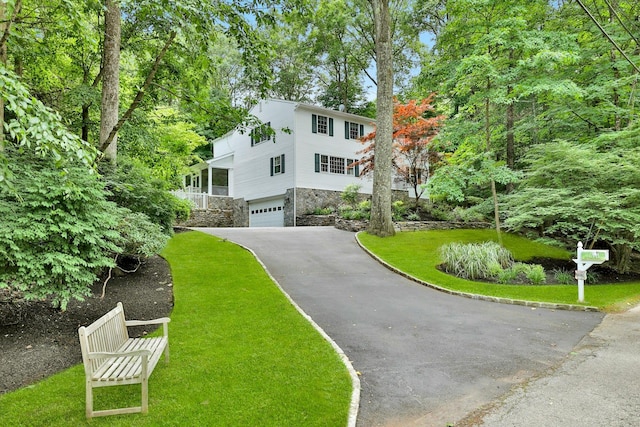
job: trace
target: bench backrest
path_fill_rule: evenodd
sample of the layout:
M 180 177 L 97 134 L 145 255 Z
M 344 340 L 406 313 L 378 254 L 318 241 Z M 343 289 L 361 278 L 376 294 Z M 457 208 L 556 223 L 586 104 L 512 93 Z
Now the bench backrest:
M 124 310 L 121 302 L 118 302 L 116 307 L 88 326 L 79 328 L 79 336 L 81 345 L 83 361 L 85 368 L 87 374 L 96 370 L 104 360 L 97 359 L 89 360 L 88 355 L 91 352 L 114 352 L 129 338 L 125 322 Z

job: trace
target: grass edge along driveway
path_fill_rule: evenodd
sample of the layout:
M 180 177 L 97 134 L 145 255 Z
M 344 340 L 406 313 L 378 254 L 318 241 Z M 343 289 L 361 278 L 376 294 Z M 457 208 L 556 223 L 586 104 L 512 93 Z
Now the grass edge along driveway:
M 455 277 L 435 268 L 442 262 L 439 253 L 439 248 L 443 245 L 454 242 L 465 243 L 477 243 L 498 240 L 495 230 L 481 229 L 461 229 L 459 230 L 438 230 L 407 232 L 398 232 L 395 236 L 382 238 L 371 235 L 365 232 L 358 233 L 357 238 L 364 247 L 376 256 L 393 267 L 419 280 L 448 290 L 471 294 L 534 302 L 590 306 L 609 312 L 618 312 L 631 308 L 640 301 L 640 283 L 634 282 L 619 284 L 585 285 L 585 302 L 578 303 L 577 281 L 574 285 L 505 285 L 476 282 Z M 549 257 L 570 260 L 576 255 L 559 248 L 532 241 L 523 237 L 507 233 L 502 233 L 503 245 L 510 250 L 517 261 L 527 261 L 535 257 Z
M 251 253 L 232 243 L 200 232 L 175 234 L 162 254 L 172 266 L 175 304 L 169 327 L 171 358 L 169 365 L 160 362 L 150 378 L 149 413 L 95 418 L 88 424 L 84 411 L 84 374 L 82 366 L 78 365 L 31 386 L 0 396 L 0 425 L 27 426 L 107 425 L 112 426 L 343 426 L 347 424 L 352 388 L 349 373 L 334 349 L 300 314 L 273 282 Z M 138 404 L 140 386 L 118 386 L 96 390 L 96 408 Z

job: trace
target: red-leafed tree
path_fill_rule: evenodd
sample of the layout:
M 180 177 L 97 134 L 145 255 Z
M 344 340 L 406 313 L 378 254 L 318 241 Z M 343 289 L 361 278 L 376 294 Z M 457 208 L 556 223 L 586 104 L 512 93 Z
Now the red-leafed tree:
M 425 190 L 425 185 L 431 173 L 431 166 L 441 157 L 441 153 L 433 149 L 433 140 L 446 118 L 442 115 L 436 115 L 432 104 L 435 94 L 431 94 L 429 97 L 419 102 L 412 100 L 405 104 L 400 103 L 394 98 L 393 131 L 393 151 L 392 162 L 393 168 L 398 177 L 406 182 L 414 190 L 416 209 L 419 205 L 419 200 Z M 359 152 L 364 157 L 357 163 L 362 166 L 361 175 L 365 175 L 372 172 L 374 168 L 376 130 L 360 138 L 362 142 L 368 146 Z

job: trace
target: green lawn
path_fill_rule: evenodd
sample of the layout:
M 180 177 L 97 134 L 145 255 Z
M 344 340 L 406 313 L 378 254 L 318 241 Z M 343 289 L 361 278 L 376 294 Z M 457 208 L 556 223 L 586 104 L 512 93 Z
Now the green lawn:
M 461 242 L 474 243 L 492 240 L 498 241 L 494 230 L 434 230 L 432 231 L 406 232 L 398 233 L 394 237 L 381 238 L 365 233 L 360 233 L 358 237 L 361 243 L 372 252 L 392 266 L 414 277 L 431 284 L 451 290 L 475 294 L 531 301 L 594 306 L 606 311 L 617 311 L 626 309 L 640 300 L 640 283 L 585 285 L 585 303 L 578 303 L 577 285 L 553 285 L 529 286 L 491 284 L 464 280 L 439 271 L 436 267 L 441 261 L 439 254 L 440 246 L 453 242 Z M 526 261 L 534 257 L 546 257 L 570 259 L 576 255 L 561 249 L 541 244 L 515 235 L 503 234 L 503 245 L 509 249 L 517 260 Z
M 295 309 L 275 285 L 250 253 L 229 242 L 201 233 L 189 232 L 174 236 L 162 254 L 171 265 L 174 282 L 175 305 L 169 327 L 171 364 L 159 363 L 150 379 L 150 410 L 148 415 L 135 414 L 92 419 L 90 425 L 134 426 L 346 426 L 352 387 L 348 371 L 330 345 Z M 0 396 L 0 426 L 74 426 L 87 424 L 84 413 L 84 373 L 81 364 L 26 388 Z M 96 390 L 95 409 L 139 404 L 139 385 Z

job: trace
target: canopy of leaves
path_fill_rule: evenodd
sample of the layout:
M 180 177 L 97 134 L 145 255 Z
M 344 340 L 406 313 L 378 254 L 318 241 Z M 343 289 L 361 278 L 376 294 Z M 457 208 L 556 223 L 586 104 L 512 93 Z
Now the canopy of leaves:
M 583 241 L 587 247 L 594 243 L 608 245 L 613 251 L 613 265 L 623 273 L 629 268 L 629 249 L 640 250 L 640 148 L 624 146 L 630 142 L 620 137 L 621 144 L 607 144 L 607 149 L 599 149 L 595 146 L 561 141 L 540 145 L 531 150 L 527 157 L 528 167 L 521 188 L 504 200 L 508 216 L 504 225 L 513 231 L 534 231 L 542 236 L 559 237 L 573 243 Z

